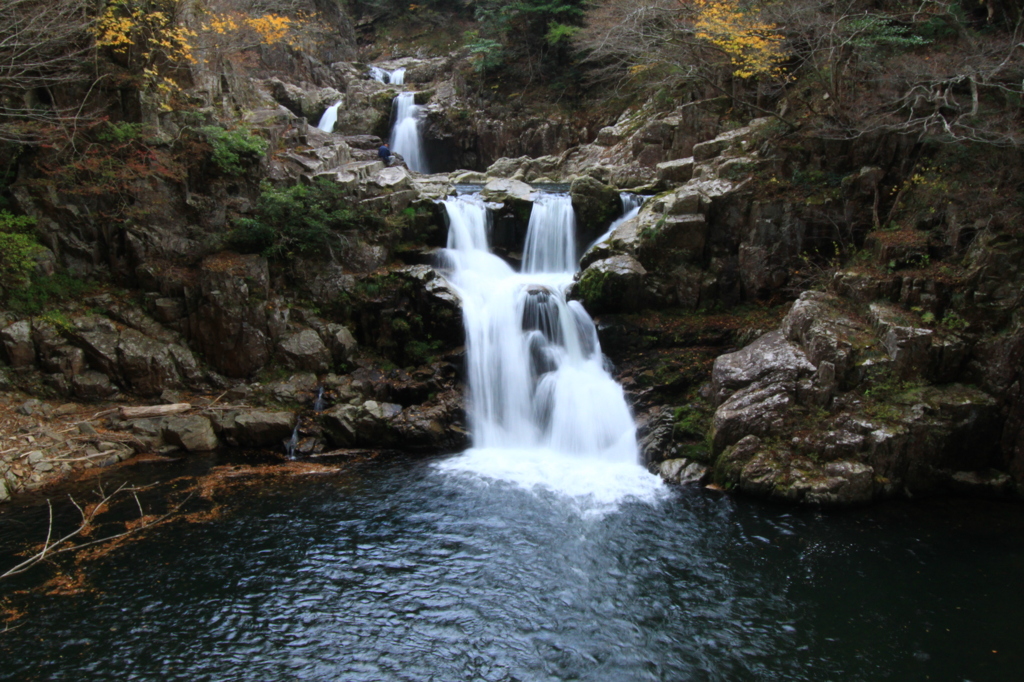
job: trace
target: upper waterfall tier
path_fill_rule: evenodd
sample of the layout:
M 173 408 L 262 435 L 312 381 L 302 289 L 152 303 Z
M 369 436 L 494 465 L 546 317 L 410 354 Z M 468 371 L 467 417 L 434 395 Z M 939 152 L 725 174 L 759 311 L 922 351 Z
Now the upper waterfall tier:
M 419 128 L 422 107 L 415 104 L 415 93 L 400 93 L 394 100 L 394 124 L 391 135 L 391 150 L 402 156 L 410 170 L 426 174 L 428 169 Z

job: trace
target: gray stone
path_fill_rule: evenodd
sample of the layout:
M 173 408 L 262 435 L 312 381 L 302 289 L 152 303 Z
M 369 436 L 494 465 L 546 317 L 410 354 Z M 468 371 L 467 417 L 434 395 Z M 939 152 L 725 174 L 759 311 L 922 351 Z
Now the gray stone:
M 9 363 L 13 368 L 20 368 L 29 367 L 35 364 L 36 356 L 36 348 L 31 336 L 31 324 L 26 320 L 13 323 L 0 331 L 0 342 L 3 346 Z
M 357 341 L 351 333 L 345 326 L 335 323 L 327 323 L 326 330 L 328 336 L 327 343 L 335 363 L 342 363 L 347 361 L 352 358 L 358 347 Z
M 275 399 L 281 402 L 297 402 L 304 398 L 308 398 L 309 395 L 316 390 L 318 383 L 317 376 L 312 373 L 302 373 L 291 376 L 284 381 L 270 385 L 268 389 Z
M 33 415 L 38 409 L 42 403 L 37 399 L 29 399 L 14 409 L 19 414 L 29 416 Z
M 734 392 L 755 383 L 780 383 L 794 391 L 797 379 L 809 376 L 816 371 L 816 367 L 810 363 L 802 350 L 785 339 L 780 331 L 774 331 L 762 336 L 740 351 L 720 356 L 715 360 L 712 373 L 712 387 L 715 403 L 720 404 Z
M 709 466 L 684 458 L 664 460 L 659 467 L 659 474 L 667 483 L 682 484 L 698 484 L 706 480 L 709 473 Z
M 285 411 L 273 412 L 255 410 L 237 413 L 230 428 L 225 430 L 225 435 L 231 438 L 240 446 L 257 447 L 270 447 L 278 445 L 292 433 L 296 419 L 294 414 Z
M 197 415 L 170 417 L 165 420 L 162 433 L 163 439 L 169 443 L 190 451 L 208 451 L 216 449 L 219 443 L 210 421 L 205 417 Z
M 659 182 L 669 185 L 673 185 L 682 184 L 688 182 L 693 176 L 694 159 L 692 156 L 686 158 L 663 162 L 656 165 Z
M 572 181 L 570 188 L 570 193 L 577 224 L 577 230 L 583 237 L 582 241 L 590 242 L 600 236 L 621 212 L 621 201 L 617 190 L 589 176 L 581 176 Z
M 483 198 L 489 201 L 502 202 L 512 199 L 523 201 L 532 201 L 533 191 L 532 187 L 526 183 L 516 180 L 504 178 L 497 178 L 489 181 L 484 187 L 482 191 Z
M 594 314 L 638 311 L 644 307 L 644 281 L 647 271 L 639 261 L 629 255 L 621 254 L 595 262 L 582 272 L 578 281 L 573 284 L 570 296 L 581 300 L 589 313 Z
M 326 372 L 330 365 L 331 355 L 317 333 L 311 329 L 306 329 L 286 336 L 278 342 L 278 354 L 282 364 L 291 369 L 304 370 L 315 372 Z
M 110 398 L 118 391 L 112 384 L 108 376 L 97 371 L 87 370 L 72 378 L 72 385 L 75 395 L 84 400 L 99 400 Z
M 6 481 L 0 478 L 0 503 L 9 502 L 11 495 L 8 489 Z

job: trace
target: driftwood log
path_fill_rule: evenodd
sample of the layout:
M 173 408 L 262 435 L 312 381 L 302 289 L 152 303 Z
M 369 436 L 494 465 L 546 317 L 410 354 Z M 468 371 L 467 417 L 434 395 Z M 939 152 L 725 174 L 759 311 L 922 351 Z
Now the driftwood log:
M 164 416 L 182 413 L 191 409 L 190 403 L 175 403 L 175 404 L 129 407 L 123 407 L 119 408 L 121 418 L 126 419 L 135 419 Z

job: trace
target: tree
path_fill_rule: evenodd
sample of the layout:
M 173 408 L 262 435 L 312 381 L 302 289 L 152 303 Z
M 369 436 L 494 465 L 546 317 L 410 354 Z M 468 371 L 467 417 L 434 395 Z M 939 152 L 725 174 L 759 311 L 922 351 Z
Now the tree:
M 475 5 L 475 16 L 480 28 L 466 36 L 478 71 L 493 71 L 515 66 L 517 72 L 525 68 L 527 77 L 532 79 L 538 69 L 545 64 L 553 70 L 566 66 L 569 60 L 570 39 L 575 35 L 584 14 L 581 0 L 519 0 L 511 2 L 504 0 L 478 0 Z
M 21 142 L 34 137 L 28 123 L 58 123 L 81 112 L 79 107 L 55 107 L 53 93 L 56 88 L 89 82 L 93 76 L 89 68 L 92 43 L 90 30 L 94 22 L 89 11 L 93 4 L 90 0 L 0 0 L 0 139 Z
M 764 21 L 750 8 L 742 8 L 738 0 L 693 0 L 695 11 L 693 22 L 694 37 L 707 42 L 724 52 L 735 69 L 732 74 L 744 79 L 759 76 L 780 77 L 783 73 L 781 66 L 787 55 L 783 45 L 784 39 L 774 24 Z

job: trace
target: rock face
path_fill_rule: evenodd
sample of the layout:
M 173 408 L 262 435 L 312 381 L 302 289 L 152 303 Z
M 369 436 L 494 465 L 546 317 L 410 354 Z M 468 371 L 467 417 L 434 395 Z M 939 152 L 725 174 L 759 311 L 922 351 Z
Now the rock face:
M 231 377 L 245 377 L 264 366 L 271 356 L 273 338 L 283 331 L 283 321 L 269 302 L 269 274 L 266 260 L 258 256 L 241 256 L 224 254 L 206 258 L 200 268 L 199 281 L 200 300 L 188 316 L 189 335 L 197 348 L 217 371 Z
M 998 401 L 978 388 L 957 384 L 928 385 L 923 377 L 937 369 L 927 359 L 943 355 L 929 352 L 950 342 L 927 334 L 928 347 L 914 353 L 921 361 L 907 361 L 908 346 L 901 339 L 923 344 L 923 334 L 893 334 L 894 325 L 873 325 L 837 296 L 809 291 L 798 300 L 777 331 L 771 332 L 740 351 L 722 356 L 715 361 L 711 390 L 716 406 L 713 423 L 714 479 L 720 484 L 760 496 L 821 505 L 850 505 L 886 497 L 969 490 L 977 494 L 1006 493 L 1006 486 L 993 485 L 993 467 L 1000 466 Z

